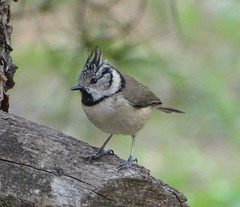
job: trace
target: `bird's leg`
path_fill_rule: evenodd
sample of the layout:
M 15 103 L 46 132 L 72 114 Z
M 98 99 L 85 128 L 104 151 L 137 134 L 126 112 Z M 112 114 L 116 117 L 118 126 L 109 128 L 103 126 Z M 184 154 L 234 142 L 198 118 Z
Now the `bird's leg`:
M 137 158 L 133 157 L 133 152 L 135 141 L 135 137 L 136 136 L 132 135 L 132 142 L 131 151 L 130 155 L 128 159 L 125 163 L 119 165 L 118 168 L 118 173 L 120 170 L 127 169 L 131 166 L 132 166 L 133 162 L 134 162 L 136 161 L 137 163 Z
M 87 157 L 86 157 L 85 161 L 87 161 L 91 163 L 92 161 L 97 159 L 104 155 L 114 155 L 114 151 L 110 149 L 108 150 L 104 150 L 104 149 L 106 145 L 109 141 L 113 135 L 111 134 L 99 149 L 97 153 L 89 156 Z

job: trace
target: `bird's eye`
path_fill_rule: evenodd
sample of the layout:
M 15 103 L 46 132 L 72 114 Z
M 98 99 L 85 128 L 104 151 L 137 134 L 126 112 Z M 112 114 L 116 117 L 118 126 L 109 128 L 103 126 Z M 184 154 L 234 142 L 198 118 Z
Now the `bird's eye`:
M 98 80 L 97 78 L 92 78 L 90 81 L 91 84 L 96 84 Z

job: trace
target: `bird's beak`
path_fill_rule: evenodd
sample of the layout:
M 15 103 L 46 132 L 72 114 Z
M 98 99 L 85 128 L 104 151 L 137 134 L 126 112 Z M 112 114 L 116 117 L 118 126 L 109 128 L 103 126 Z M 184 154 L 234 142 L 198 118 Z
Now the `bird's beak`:
M 76 86 L 71 88 L 71 90 L 79 90 L 81 91 L 85 88 L 80 85 L 78 85 Z

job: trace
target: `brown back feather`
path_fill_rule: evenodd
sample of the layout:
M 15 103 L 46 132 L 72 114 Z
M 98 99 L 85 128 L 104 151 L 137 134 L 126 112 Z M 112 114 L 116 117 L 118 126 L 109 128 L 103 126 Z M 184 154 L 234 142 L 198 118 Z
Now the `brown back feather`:
M 122 92 L 124 96 L 124 98 L 128 100 L 133 106 L 139 108 L 146 107 L 152 105 L 158 105 L 162 104 L 162 103 L 158 97 L 145 86 L 137 81 L 133 78 L 127 75 L 123 75 L 123 77 L 125 80 L 126 81 L 125 88 L 123 88 Z

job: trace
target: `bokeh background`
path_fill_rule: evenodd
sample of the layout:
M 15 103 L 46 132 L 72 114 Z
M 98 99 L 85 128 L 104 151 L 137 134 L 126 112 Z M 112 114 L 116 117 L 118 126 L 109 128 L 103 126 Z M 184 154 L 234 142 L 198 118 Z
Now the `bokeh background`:
M 131 75 L 146 85 L 166 104 L 187 112 L 183 115 L 155 112 L 145 127 L 138 135 L 134 153 L 140 164 L 151 170 L 151 174 L 181 191 L 187 196 L 190 206 L 201 207 L 205 206 L 218 207 L 240 207 L 240 166 L 239 162 L 240 154 L 240 112 L 239 108 L 240 96 L 240 2 L 236 0 L 187 0 L 183 1 L 167 0 L 130 1 L 126 0 L 22 0 L 17 3 L 11 2 L 12 15 L 11 22 L 14 28 L 12 36 L 12 42 L 14 50 L 12 54 L 13 62 L 20 67 L 15 75 L 16 86 L 10 91 L 10 112 L 25 118 L 56 129 L 99 147 L 108 136 L 93 126 L 82 111 L 79 93 L 70 91 L 70 87 L 77 85 L 77 78 L 91 50 L 97 46 L 104 50 L 104 57 L 123 73 Z M 113 149 L 117 155 L 124 159 L 128 159 L 131 143 L 131 139 L 127 136 L 118 135 L 113 138 L 107 147 Z

